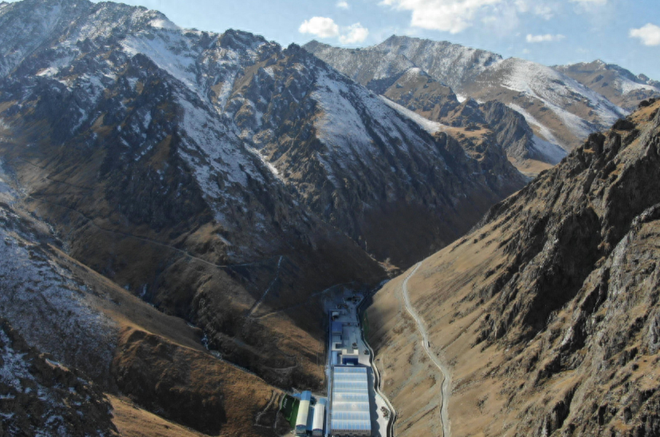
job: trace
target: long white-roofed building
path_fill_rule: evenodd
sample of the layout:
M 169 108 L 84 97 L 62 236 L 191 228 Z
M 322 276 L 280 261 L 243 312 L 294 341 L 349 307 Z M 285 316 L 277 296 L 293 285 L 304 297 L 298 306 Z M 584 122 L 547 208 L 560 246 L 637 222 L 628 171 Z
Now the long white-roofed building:
M 351 436 L 371 436 L 370 394 L 369 389 L 367 368 L 359 366 L 333 366 L 330 426 L 330 435 L 338 437 Z
M 327 403 L 326 399 L 320 398 L 317 402 L 314 408 L 314 411 L 312 427 L 312 435 L 315 437 L 322 437 L 325 429 L 325 412 Z
M 296 435 L 302 436 L 306 435 L 308 427 L 309 415 L 311 396 L 311 391 L 304 391 L 301 395 L 295 429 Z

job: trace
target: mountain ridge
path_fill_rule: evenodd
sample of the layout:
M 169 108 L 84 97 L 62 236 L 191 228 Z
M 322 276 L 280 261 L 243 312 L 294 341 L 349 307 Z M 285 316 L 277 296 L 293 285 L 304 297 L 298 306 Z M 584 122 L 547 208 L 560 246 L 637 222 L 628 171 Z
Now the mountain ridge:
M 448 412 L 453 435 L 549 435 L 652 435 L 658 432 L 658 383 L 645 375 L 657 374 L 657 247 L 659 223 L 657 182 L 660 126 L 660 101 L 649 101 L 607 132 L 592 134 L 587 141 L 551 170 L 545 171 L 524 189 L 492 208 L 476 228 L 459 241 L 423 261 L 407 282 L 410 299 L 427 328 L 430 347 L 450 370 L 452 385 Z M 402 420 L 396 424 L 400 435 L 422 435 L 438 426 L 439 387 L 431 381 L 441 377 L 424 356 L 414 324 L 402 308 L 402 286 L 412 269 L 385 285 L 367 311 L 371 328 L 370 341 L 390 379 L 383 383 Z M 424 389 L 409 391 L 410 385 Z
M 336 68 L 374 91 L 386 95 L 393 92 L 388 88 L 406 71 L 417 68 L 437 81 L 451 88 L 446 94 L 444 105 L 456 105 L 449 93 L 455 93 L 462 100 L 470 96 L 482 104 L 492 100 L 506 104 L 510 109 L 523 115 L 534 134 L 521 143 L 519 137 L 511 142 L 519 144 L 506 152 L 521 170 L 539 166 L 533 162 L 544 162 L 540 169 L 556 164 L 562 157 L 562 148 L 568 151 L 580 144 L 589 134 L 607 128 L 642 101 L 654 97 L 653 81 L 635 76 L 618 66 L 609 68 L 632 85 L 617 89 L 613 81 L 599 79 L 599 88 L 562 66 L 548 67 L 518 58 L 505 59 L 494 53 L 450 43 L 394 35 L 382 43 L 359 49 L 343 49 L 313 41 L 304 46 L 311 52 L 328 62 Z M 397 102 L 435 121 L 443 121 L 435 114 L 417 110 L 422 101 L 414 102 L 408 97 Z

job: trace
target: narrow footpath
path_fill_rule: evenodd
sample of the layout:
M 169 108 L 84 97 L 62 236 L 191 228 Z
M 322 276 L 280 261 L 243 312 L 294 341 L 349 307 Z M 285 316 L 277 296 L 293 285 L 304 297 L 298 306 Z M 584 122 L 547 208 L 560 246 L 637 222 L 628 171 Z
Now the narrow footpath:
M 422 263 L 420 262 L 411 273 L 407 276 L 402 285 L 402 293 L 404 298 L 406 309 L 415 321 L 419 332 L 422 338 L 422 345 L 426 353 L 441 373 L 443 378 L 441 389 L 441 419 L 440 417 L 443 433 L 443 437 L 450 437 L 450 423 L 448 415 L 448 404 L 451 393 L 451 385 L 450 372 L 439 359 L 431 350 L 427 332 L 423 321 L 412 306 L 409 298 L 407 286 L 409 280 L 417 271 L 421 267 Z

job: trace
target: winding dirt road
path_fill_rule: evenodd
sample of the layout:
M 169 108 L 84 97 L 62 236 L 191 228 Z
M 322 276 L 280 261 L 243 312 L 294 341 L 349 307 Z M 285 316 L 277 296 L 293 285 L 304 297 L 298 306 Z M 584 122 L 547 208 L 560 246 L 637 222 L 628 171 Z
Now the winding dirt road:
M 441 389 L 441 423 L 443 431 L 443 437 L 450 437 L 450 433 L 451 429 L 448 414 L 448 403 L 451 392 L 451 380 L 449 371 L 435 354 L 431 350 L 427 332 L 424 326 L 424 322 L 414 309 L 409 298 L 407 286 L 409 280 L 417 271 L 421 267 L 422 263 L 420 262 L 411 273 L 407 276 L 402 285 L 402 292 L 406 308 L 408 312 L 415 321 L 419 332 L 422 338 L 422 345 L 425 351 L 431 360 L 439 370 L 443 377 Z

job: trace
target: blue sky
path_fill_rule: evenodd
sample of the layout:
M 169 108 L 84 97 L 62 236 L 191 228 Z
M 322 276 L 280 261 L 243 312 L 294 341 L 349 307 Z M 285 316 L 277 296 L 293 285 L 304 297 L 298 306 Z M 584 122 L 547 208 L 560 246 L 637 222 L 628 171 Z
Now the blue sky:
M 220 32 L 232 27 L 260 34 L 285 46 L 293 42 L 303 44 L 313 39 L 334 45 L 358 47 L 376 44 L 393 34 L 414 36 L 436 40 L 444 40 L 493 51 L 506 57 L 515 56 L 550 65 L 589 61 L 597 59 L 623 66 L 636 74 L 642 73 L 660 81 L 660 0 L 310 0 L 124 0 L 123 2 L 159 10 L 180 26 Z

